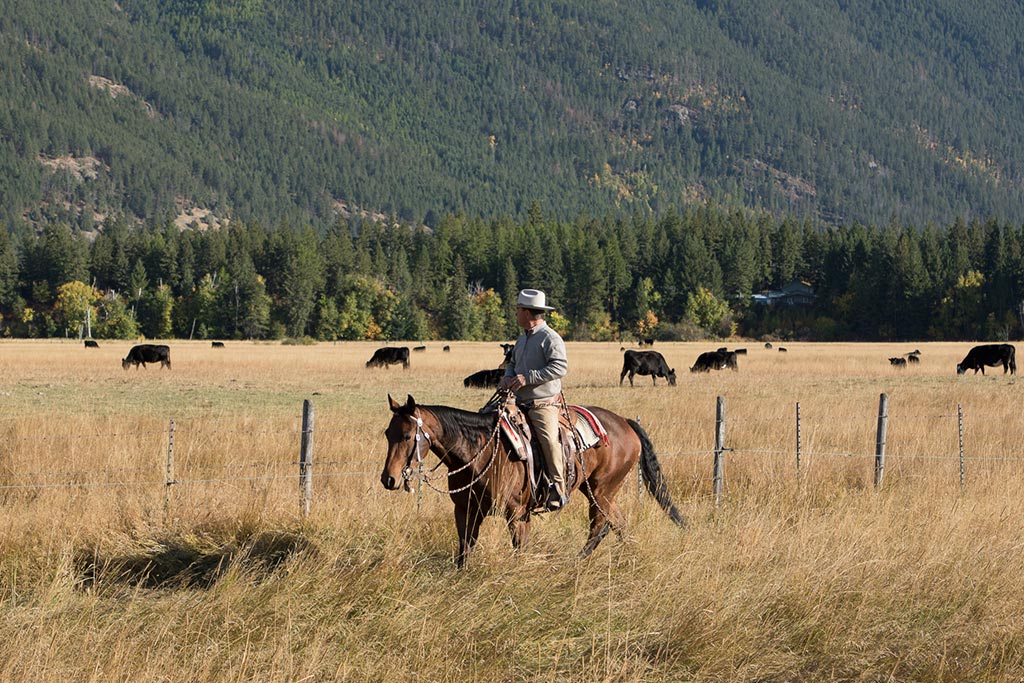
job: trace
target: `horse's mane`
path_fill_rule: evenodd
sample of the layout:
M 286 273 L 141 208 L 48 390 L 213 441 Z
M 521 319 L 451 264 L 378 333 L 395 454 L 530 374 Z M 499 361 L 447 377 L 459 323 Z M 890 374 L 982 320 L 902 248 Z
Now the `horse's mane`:
M 447 406 L 433 405 L 421 405 L 420 409 L 428 411 L 435 416 L 442 430 L 452 441 L 460 439 L 474 446 L 478 446 L 485 438 L 489 437 L 496 424 L 497 412 L 477 413 Z

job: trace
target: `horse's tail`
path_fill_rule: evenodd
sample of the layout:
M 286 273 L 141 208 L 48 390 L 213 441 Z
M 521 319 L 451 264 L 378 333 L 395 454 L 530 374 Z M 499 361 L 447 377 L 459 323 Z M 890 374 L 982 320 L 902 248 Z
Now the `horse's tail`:
M 676 508 L 671 500 L 666 481 L 655 453 L 653 444 L 645 431 L 636 421 L 627 418 L 627 422 L 637 435 L 641 442 L 640 464 L 644 483 L 651 494 L 674 522 L 684 528 L 687 524 L 685 517 Z

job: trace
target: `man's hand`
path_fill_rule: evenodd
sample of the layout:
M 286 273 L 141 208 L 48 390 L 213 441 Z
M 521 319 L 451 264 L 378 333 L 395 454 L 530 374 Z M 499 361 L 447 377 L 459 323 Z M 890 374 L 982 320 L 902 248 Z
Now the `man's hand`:
M 499 385 L 499 388 L 504 389 L 509 389 L 513 391 L 516 391 L 526 385 L 525 375 L 519 374 L 511 377 L 503 377 Z

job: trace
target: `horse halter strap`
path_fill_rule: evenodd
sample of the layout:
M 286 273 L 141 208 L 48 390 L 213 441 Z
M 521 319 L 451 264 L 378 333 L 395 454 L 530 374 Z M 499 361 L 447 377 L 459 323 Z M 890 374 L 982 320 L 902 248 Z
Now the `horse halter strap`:
M 418 410 L 413 416 L 416 422 L 416 428 L 414 450 L 410 455 L 410 461 L 406 469 L 407 472 L 411 472 L 411 467 L 413 455 L 418 466 L 422 465 L 423 459 L 420 448 L 422 439 L 429 443 L 431 441 L 430 436 L 423 428 L 423 420 Z

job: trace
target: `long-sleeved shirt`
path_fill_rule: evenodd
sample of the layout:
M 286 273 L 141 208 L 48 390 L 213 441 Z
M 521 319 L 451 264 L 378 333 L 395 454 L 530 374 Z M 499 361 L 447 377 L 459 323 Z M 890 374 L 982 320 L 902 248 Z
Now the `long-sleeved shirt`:
M 568 367 L 565 343 L 557 332 L 542 321 L 539 325 L 529 332 L 521 335 L 517 340 L 513 350 L 512 360 L 506 368 L 505 377 L 511 377 L 520 374 L 524 376 L 526 384 L 516 392 L 517 399 L 524 404 L 538 400 L 551 398 L 561 393 L 561 378 L 566 375 Z

